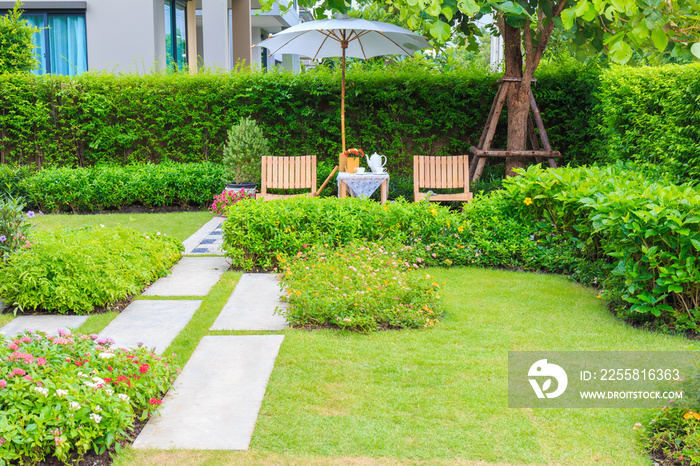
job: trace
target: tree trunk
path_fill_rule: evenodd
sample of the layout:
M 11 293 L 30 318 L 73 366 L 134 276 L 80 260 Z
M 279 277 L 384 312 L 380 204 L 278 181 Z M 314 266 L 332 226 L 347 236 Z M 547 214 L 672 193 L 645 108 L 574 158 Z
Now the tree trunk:
M 509 88 L 506 102 L 508 119 L 507 138 L 507 150 L 526 150 L 527 122 L 530 105 L 530 84 L 529 79 L 526 81 L 512 83 Z M 505 78 L 523 78 L 523 63 L 521 43 L 521 29 L 508 25 L 504 20 L 502 28 L 504 40 L 504 48 Z M 506 162 L 506 176 L 514 176 L 514 168 L 522 168 L 526 165 L 524 159 L 516 157 L 507 157 Z

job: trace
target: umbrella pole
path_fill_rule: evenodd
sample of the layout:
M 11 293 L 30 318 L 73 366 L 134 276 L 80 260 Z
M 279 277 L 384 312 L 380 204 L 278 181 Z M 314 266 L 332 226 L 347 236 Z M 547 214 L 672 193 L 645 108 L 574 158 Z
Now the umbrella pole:
M 342 148 L 342 152 L 346 152 L 345 125 L 345 66 L 346 66 L 345 62 L 347 43 L 347 41 L 341 41 L 342 52 L 342 56 L 341 87 L 341 126 Z

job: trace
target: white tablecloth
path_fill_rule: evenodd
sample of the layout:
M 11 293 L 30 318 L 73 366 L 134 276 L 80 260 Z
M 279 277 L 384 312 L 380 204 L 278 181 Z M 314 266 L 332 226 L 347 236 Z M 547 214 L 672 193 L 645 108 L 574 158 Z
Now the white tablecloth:
M 387 180 L 387 184 L 390 177 L 388 173 L 378 174 L 371 173 L 358 175 L 359 174 L 351 174 L 344 172 L 339 172 L 337 179 L 338 183 L 345 182 L 347 186 L 349 194 L 354 197 L 370 197 L 385 180 Z

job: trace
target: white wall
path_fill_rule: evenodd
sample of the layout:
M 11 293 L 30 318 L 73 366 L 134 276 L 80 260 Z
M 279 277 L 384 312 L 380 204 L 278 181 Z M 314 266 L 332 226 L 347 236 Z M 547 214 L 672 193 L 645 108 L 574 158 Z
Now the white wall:
M 88 0 L 86 12 L 88 55 L 89 69 L 147 73 L 159 68 L 163 69 L 165 65 L 164 16 L 163 0 L 122 0 L 118 1 L 108 0 Z

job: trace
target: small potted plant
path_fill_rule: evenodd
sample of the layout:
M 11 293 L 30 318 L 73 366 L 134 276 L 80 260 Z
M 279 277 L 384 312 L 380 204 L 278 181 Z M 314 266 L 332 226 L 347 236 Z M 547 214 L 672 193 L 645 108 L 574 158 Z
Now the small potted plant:
M 360 158 L 364 156 L 364 152 L 360 149 L 355 148 L 351 148 L 340 154 L 340 170 L 349 173 L 355 173 L 355 169 L 359 167 L 360 162 Z
M 228 138 L 224 148 L 222 162 L 226 168 L 232 182 L 227 184 L 226 188 L 238 191 L 243 188 L 249 193 L 254 193 L 261 174 L 261 157 L 270 155 L 269 143 L 263 134 L 262 130 L 254 119 L 247 117 L 241 119 L 238 124 L 232 126 L 227 134 Z

